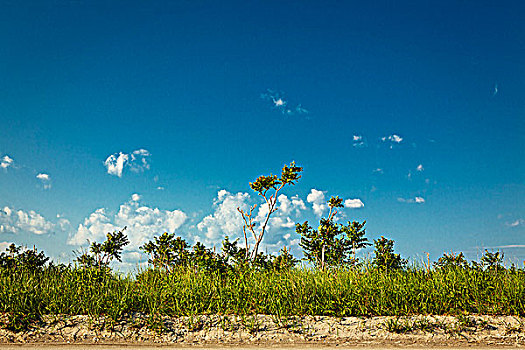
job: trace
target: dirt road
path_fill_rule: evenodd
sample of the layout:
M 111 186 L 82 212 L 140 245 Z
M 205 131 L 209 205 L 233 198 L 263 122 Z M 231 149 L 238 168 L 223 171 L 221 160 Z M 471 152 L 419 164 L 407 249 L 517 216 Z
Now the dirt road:
M 423 349 L 429 349 L 429 347 L 412 346 L 408 347 L 400 347 L 396 346 L 390 347 L 360 346 L 351 347 L 337 346 L 329 347 L 321 346 L 310 346 L 312 345 L 300 346 L 267 347 L 261 346 L 232 346 L 234 347 L 222 346 L 207 347 L 193 346 L 190 347 L 177 345 L 167 346 L 157 346 L 117 345 L 43 345 L 41 344 L 35 345 L 24 344 L 26 345 L 0 345 L 0 350 L 28 350 L 32 349 L 55 350 L 142 350 L 160 350 L 164 349 L 193 350 L 216 350 L 221 349 L 244 350 L 277 350 L 281 349 L 286 350 L 302 350 L 306 349 L 319 350 L 339 349 L 340 350 L 361 350 L 367 348 L 371 348 L 375 350 L 408 349 L 412 350 Z M 454 347 L 430 348 L 433 350 L 449 350 L 480 349 L 486 350 L 517 349 L 523 349 L 523 347 L 498 347 L 478 346 L 472 345 L 461 347 Z

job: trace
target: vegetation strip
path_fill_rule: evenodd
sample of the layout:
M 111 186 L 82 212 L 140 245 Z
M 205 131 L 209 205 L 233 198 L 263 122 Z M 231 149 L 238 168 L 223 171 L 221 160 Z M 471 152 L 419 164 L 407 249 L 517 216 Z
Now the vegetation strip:
M 129 242 L 123 230 L 109 233 L 103 243 L 92 242 L 89 251 L 82 252 L 72 265 L 57 265 L 41 252 L 11 245 L 0 257 L 0 311 L 3 315 L 0 326 L 9 332 L 26 332 L 50 315 L 102 317 L 106 323 L 114 325 L 135 314 L 146 315 L 151 327 L 163 327 L 163 318 L 185 316 L 191 319 L 213 315 L 226 315 L 254 319 L 255 315 L 269 315 L 277 320 L 309 316 L 354 317 L 432 315 L 466 315 L 471 314 L 525 316 L 525 269 L 502 266 L 503 254 L 486 251 L 480 261 L 467 262 L 463 255 L 445 254 L 436 262 L 412 267 L 394 251 L 394 242 L 384 237 L 374 240 L 374 255 L 371 261 L 360 261 L 355 252 L 371 244 L 365 236 L 365 223 L 353 222 L 342 224 L 335 222 L 337 208 L 342 207 L 343 199 L 334 196 L 326 203 L 330 210 L 327 218 L 322 218 L 316 230 L 306 222 L 295 226 L 301 238 L 301 246 L 310 267 L 298 266 L 298 260 L 283 247 L 278 256 L 266 254 L 258 250 L 271 214 L 276 211 L 276 195 L 286 185 L 294 185 L 303 169 L 293 163 L 284 166 L 280 177 L 273 175 L 260 177 L 250 185 L 264 200 L 269 210 L 262 226 L 256 227 L 252 219 L 253 208 L 248 212 L 239 210 L 244 220 L 244 247 L 226 237 L 223 241 L 221 254 L 198 243 L 191 248 L 187 242 L 173 233 L 165 233 L 144 244 L 141 249 L 150 256 L 149 267 L 128 275 L 117 274 L 109 267 L 112 260 L 120 261 L 123 249 Z M 392 333 L 401 333 L 414 328 L 437 327 L 431 324 L 406 322 L 396 318 L 384 324 Z

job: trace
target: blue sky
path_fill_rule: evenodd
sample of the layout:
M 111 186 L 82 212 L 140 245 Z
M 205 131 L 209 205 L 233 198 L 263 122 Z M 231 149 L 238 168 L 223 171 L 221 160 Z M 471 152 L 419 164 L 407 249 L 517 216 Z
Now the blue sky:
M 323 200 L 335 194 L 352 201 L 339 213 L 340 220 L 366 220 L 369 239 L 383 235 L 396 241 L 396 251 L 417 260 L 429 253 L 434 260 L 447 251 L 462 251 L 473 260 L 486 248 L 503 250 L 510 262 L 525 260 L 525 45 L 524 2 L 470 2 L 449 1 L 364 3 L 360 2 L 247 1 L 55 1 L 0 1 L 0 209 L 0 247 L 12 242 L 40 248 L 67 263 L 87 240 L 100 240 L 107 231 L 126 225 L 132 242 L 124 257 L 129 267 L 144 259 L 137 246 L 168 229 L 190 240 L 218 245 L 223 236 L 241 237 L 237 208 L 260 202 L 247 184 L 261 174 L 278 173 L 282 165 L 294 160 L 305 169 L 298 185 L 284 190 L 278 211 L 263 244 L 271 253 L 286 244 L 300 258 L 293 222 L 316 221 L 323 212 Z

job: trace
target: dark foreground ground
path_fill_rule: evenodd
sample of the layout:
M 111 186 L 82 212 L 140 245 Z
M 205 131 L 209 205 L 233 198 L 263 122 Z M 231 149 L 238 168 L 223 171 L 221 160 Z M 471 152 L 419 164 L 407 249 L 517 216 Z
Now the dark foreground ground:
M 222 346 L 206 347 L 192 346 L 194 347 L 168 346 L 131 346 L 109 345 L 28 345 L 0 345 L 0 349 L 5 350 L 39 349 L 52 350 L 92 350 L 96 349 L 101 350 L 105 349 L 112 350 L 148 350 L 171 349 L 188 349 L 215 350 L 219 349 L 252 350 L 256 349 L 261 350 L 273 350 L 280 349 L 291 350 L 310 349 L 321 350 L 336 349 L 346 350 L 370 348 L 377 350 L 406 349 L 429 349 L 429 347 L 413 346 L 408 347 L 390 346 L 359 346 L 355 347 L 337 346 L 338 347 L 321 345 L 322 346 L 283 346 L 279 347 L 257 346 L 244 346 L 226 347 Z M 436 350 L 477 349 L 490 350 L 493 349 L 522 349 L 519 347 L 501 347 L 479 346 L 458 347 L 453 346 L 449 347 L 432 347 L 431 349 Z

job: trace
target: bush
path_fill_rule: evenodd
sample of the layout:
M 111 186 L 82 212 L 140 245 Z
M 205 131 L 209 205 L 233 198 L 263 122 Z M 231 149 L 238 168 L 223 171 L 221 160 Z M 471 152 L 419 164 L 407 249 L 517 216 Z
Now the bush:
M 336 208 L 344 207 L 342 206 L 343 199 L 337 196 L 331 198 L 328 202 L 330 210 L 327 218 L 321 218 L 319 226 L 317 230 L 313 229 L 306 220 L 303 224 L 296 224 L 296 231 L 301 237 L 300 245 L 303 249 L 306 260 L 311 262 L 317 267 L 323 269 L 327 266 L 333 267 L 348 264 L 355 266 L 359 265 L 356 256 L 356 250 L 363 248 L 370 244 L 365 236 L 365 231 L 364 227 L 366 221 L 362 223 L 349 221 L 347 225 L 339 224 L 334 222 L 334 218 L 337 212 Z
M 381 239 L 374 240 L 374 244 L 375 248 L 374 255 L 375 255 L 372 261 L 372 264 L 379 269 L 388 271 L 389 270 L 398 270 L 403 268 L 407 265 L 407 260 L 401 258 L 399 254 L 394 254 L 394 241 L 381 236 Z

